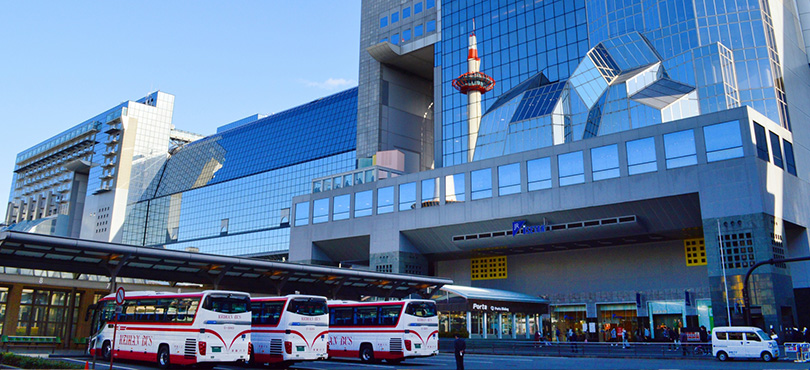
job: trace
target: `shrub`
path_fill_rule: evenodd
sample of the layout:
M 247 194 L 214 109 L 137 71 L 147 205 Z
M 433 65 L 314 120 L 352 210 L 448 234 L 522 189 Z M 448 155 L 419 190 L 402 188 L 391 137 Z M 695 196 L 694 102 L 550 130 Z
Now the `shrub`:
M 69 363 L 63 361 L 46 359 L 13 354 L 9 352 L 2 352 L 0 355 L 0 363 L 25 369 L 84 369 L 84 365 Z

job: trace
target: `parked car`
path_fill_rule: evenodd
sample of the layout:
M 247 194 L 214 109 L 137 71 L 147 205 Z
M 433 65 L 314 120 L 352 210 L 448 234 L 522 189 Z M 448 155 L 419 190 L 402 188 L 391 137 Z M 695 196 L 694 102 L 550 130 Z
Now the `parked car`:
M 715 327 L 712 333 L 712 346 L 713 354 L 719 361 L 725 361 L 731 358 L 759 358 L 767 362 L 771 361 L 779 357 L 780 352 L 777 342 L 768 336 L 762 329 L 756 327 L 734 326 L 732 327 Z

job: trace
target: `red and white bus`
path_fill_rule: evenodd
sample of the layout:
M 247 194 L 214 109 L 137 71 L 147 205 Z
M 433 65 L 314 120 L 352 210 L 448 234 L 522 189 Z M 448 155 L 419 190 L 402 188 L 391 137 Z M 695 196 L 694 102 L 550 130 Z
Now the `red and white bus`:
M 281 297 L 275 297 L 251 298 L 252 321 L 251 338 L 253 346 L 253 355 L 249 362 L 259 364 L 269 363 L 274 364 L 327 359 L 328 328 L 328 311 L 325 297 L 304 295 L 289 295 Z
M 382 360 L 392 363 L 398 363 L 407 358 L 438 355 L 438 316 L 435 302 L 431 300 L 415 300 L 410 299 L 399 301 L 369 302 L 328 301 L 330 318 L 329 335 L 329 357 L 359 358 L 364 362 L 372 362 Z
M 88 352 L 92 355 L 97 354 L 107 361 L 111 358 L 156 362 L 162 369 L 174 365 L 245 361 L 250 357 L 250 294 L 241 292 L 209 290 L 197 293 L 180 294 L 164 292 L 144 291 L 128 292 L 120 313 L 115 321 L 116 302 L 114 294 L 108 295 L 90 307 L 93 311 Z

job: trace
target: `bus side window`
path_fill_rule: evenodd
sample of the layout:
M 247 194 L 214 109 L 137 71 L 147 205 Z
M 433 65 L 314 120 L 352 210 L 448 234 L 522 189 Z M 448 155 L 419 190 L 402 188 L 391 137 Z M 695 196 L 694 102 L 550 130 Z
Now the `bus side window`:
M 157 300 L 155 308 L 155 321 L 161 322 L 165 322 L 166 320 L 166 313 L 169 303 L 169 301 L 165 299 L 159 299 L 161 300 Z
M 135 321 L 136 302 L 132 301 L 127 301 L 124 303 L 124 307 L 122 307 L 122 312 L 120 315 L 119 321 Z
M 178 309 L 178 300 L 176 299 L 172 299 L 168 304 L 168 306 L 166 314 L 166 321 L 169 322 L 173 322 L 177 321 Z
M 397 323 L 402 306 L 394 305 L 396 306 L 384 306 L 380 308 L 380 325 L 394 325 Z
M 251 320 L 252 324 L 261 324 L 260 320 L 261 316 L 262 309 L 260 308 L 262 307 L 261 303 L 257 302 L 253 303 L 251 303 Z

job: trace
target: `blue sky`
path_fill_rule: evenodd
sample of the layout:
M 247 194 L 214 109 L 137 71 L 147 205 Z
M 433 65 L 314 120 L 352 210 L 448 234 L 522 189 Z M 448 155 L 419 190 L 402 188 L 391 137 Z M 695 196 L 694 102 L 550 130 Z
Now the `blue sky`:
M 147 0 L 136 2 L 102 1 L 67 2 L 63 1 L 4 1 L 0 16 L 0 150 L 0 218 L 4 219 L 16 154 L 125 100 L 135 100 L 154 90 L 161 90 L 176 95 L 173 124 L 179 129 L 204 134 L 214 134 L 216 127 L 256 113 L 269 115 L 357 85 L 360 23 L 360 0 L 170 1 Z

